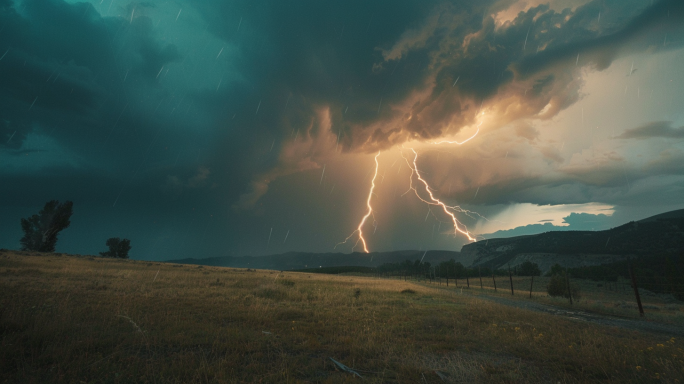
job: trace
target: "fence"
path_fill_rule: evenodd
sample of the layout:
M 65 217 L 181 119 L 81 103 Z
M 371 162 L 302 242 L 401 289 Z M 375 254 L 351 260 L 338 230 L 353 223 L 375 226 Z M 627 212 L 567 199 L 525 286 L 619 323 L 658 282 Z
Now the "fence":
M 565 296 L 571 305 L 573 300 L 572 292 L 576 289 L 583 301 L 589 300 L 594 303 L 601 303 L 622 309 L 638 311 L 641 316 L 646 312 L 661 311 L 665 304 L 676 303 L 684 297 L 684 277 L 676 276 L 654 276 L 645 271 L 627 267 L 626 270 L 614 269 L 605 274 L 606 278 L 602 280 L 595 274 L 591 279 L 574 277 L 577 271 L 572 269 L 565 273 L 566 287 L 571 287 L 570 294 Z M 484 291 L 490 294 L 519 296 L 530 298 L 548 297 L 547 288 L 551 278 L 539 276 L 514 276 L 507 270 L 505 275 L 499 270 L 496 275 L 484 275 L 476 269 L 467 269 L 459 277 L 433 267 L 422 273 L 407 273 L 400 271 L 378 275 L 379 277 L 398 278 L 405 280 L 415 280 L 450 288 L 460 288 Z

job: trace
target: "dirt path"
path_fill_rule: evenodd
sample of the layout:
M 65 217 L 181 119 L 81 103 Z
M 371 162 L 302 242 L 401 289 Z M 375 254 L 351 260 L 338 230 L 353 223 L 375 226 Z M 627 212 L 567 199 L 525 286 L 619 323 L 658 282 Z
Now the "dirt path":
M 477 295 L 467 293 L 469 296 L 491 301 L 504 305 L 539 312 L 547 313 L 573 320 L 603 325 L 608 326 L 612 326 L 639 331 L 663 334 L 671 336 L 677 335 L 684 336 L 684 328 L 673 325 L 658 323 L 642 320 L 629 319 L 593 313 L 580 310 L 574 310 L 556 307 L 532 301 L 514 300 L 481 294 Z

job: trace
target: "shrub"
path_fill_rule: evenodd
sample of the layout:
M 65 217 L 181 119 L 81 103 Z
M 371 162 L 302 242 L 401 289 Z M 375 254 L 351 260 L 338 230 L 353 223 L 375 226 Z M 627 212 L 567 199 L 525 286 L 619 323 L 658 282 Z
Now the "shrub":
M 109 251 L 104 252 L 100 252 L 100 256 L 109 257 L 128 259 L 128 253 L 131 248 L 130 244 L 130 240 L 126 239 L 114 238 L 110 238 L 106 241 L 106 245 L 109 247 Z
M 562 297 L 569 298 L 568 290 L 567 281 L 565 273 L 560 274 L 556 274 L 552 276 L 547 286 L 547 292 L 549 296 L 556 297 Z M 577 300 L 581 297 L 579 288 L 576 284 L 570 283 L 570 291 L 571 291 L 573 300 Z

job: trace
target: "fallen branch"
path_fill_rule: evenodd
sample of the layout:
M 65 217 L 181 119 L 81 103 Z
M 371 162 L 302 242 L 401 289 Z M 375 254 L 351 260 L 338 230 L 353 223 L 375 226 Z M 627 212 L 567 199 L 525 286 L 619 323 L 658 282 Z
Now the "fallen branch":
M 343 364 L 330 357 L 330 360 L 334 363 L 342 370 L 346 372 L 350 373 L 359 377 L 362 379 L 364 378 L 359 374 L 359 373 Z
M 133 326 L 136 330 L 138 332 L 146 339 L 146 336 L 144 332 L 131 318 L 127 316 L 117 315 L 118 317 L 123 318 L 129 321 Z

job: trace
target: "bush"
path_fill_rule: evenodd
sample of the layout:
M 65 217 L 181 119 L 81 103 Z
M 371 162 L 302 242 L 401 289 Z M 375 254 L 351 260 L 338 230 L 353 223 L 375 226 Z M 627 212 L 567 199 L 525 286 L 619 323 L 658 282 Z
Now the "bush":
M 560 297 L 569 298 L 568 290 L 567 281 L 565 273 L 560 274 L 556 274 L 552 276 L 547 286 L 547 292 L 549 296 L 556 297 Z M 581 297 L 579 288 L 576 284 L 570 283 L 570 291 L 571 291 L 573 300 L 577 300 Z
M 106 245 L 109 247 L 109 251 L 104 252 L 100 252 L 100 256 L 109 257 L 128 259 L 128 253 L 131 248 L 130 244 L 130 240 L 127 239 L 111 238 L 106 241 Z

